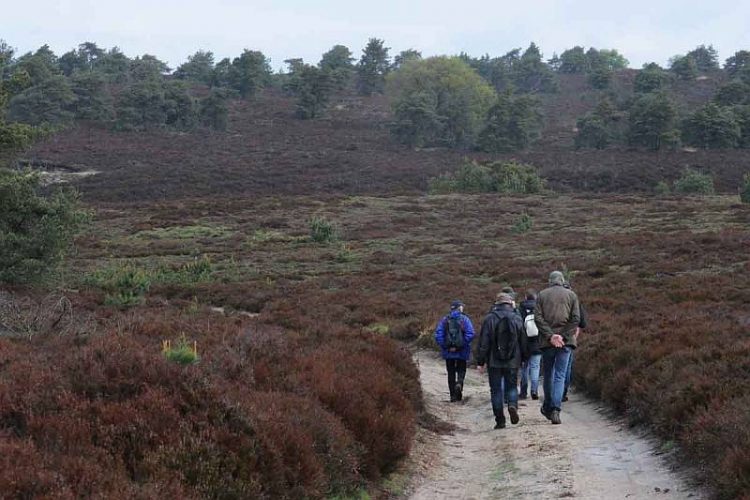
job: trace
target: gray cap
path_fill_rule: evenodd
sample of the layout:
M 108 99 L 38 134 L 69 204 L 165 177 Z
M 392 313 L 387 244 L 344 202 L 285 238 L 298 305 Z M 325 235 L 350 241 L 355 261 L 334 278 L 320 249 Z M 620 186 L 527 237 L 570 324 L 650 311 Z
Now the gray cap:
M 559 271 L 554 271 L 550 273 L 549 278 L 549 284 L 552 285 L 563 285 L 565 281 L 565 279 L 563 273 Z

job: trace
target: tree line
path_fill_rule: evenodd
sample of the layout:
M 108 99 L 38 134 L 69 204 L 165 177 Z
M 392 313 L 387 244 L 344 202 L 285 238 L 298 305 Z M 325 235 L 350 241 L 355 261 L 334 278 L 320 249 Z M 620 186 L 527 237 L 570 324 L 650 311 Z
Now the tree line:
M 21 149 L 38 137 L 76 120 L 101 123 L 123 131 L 159 127 L 186 131 L 201 127 L 224 130 L 228 122 L 228 99 L 252 99 L 263 87 L 274 86 L 296 99 L 297 117 L 313 120 L 324 115 L 334 95 L 356 92 L 361 95 L 387 94 L 393 110 L 392 130 L 395 140 L 413 147 L 435 146 L 501 152 L 525 149 L 540 137 L 544 119 L 540 97 L 559 91 L 559 75 L 580 74 L 600 98 L 595 110 L 578 120 L 575 147 L 603 148 L 618 143 L 657 149 L 682 143 L 699 147 L 749 147 L 750 141 L 750 51 L 738 51 L 720 67 L 715 49 L 702 45 L 686 54 L 672 57 L 668 69 L 651 62 L 636 72 L 631 93 L 623 97 L 613 85 L 613 75 L 628 68 L 629 61 L 615 49 L 572 47 L 545 60 L 539 47 L 532 42 L 525 50 L 516 48 L 499 57 L 442 56 L 423 59 L 420 52 L 411 48 L 392 57 L 383 40 L 371 37 L 357 60 L 347 46 L 335 45 L 314 65 L 297 58 L 286 59 L 287 71 L 273 74 L 269 60 L 261 51 L 245 50 L 238 56 L 215 61 L 213 52 L 199 50 L 174 70 L 151 54 L 130 58 L 116 47 L 104 49 L 89 41 L 58 57 L 47 45 L 18 57 L 8 44 L 0 40 L 0 151 Z M 706 75 L 721 75 L 726 80 L 708 105 L 681 117 L 669 90 L 673 85 L 700 79 Z M 197 83 L 208 88 L 208 93 L 195 91 Z

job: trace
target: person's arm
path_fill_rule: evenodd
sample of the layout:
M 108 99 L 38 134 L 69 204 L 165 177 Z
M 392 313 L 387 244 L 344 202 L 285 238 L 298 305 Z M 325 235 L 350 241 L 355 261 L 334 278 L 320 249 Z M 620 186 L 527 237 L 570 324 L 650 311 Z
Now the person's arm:
M 483 321 L 480 331 L 478 351 L 477 354 L 477 366 L 482 367 L 487 361 L 490 348 L 490 341 L 494 324 L 492 315 L 488 315 Z
M 436 343 L 442 348 L 444 348 L 445 336 L 445 324 L 446 322 L 444 317 L 438 323 L 434 335 Z
M 537 301 L 534 310 L 534 319 L 537 326 L 539 332 L 539 336 L 542 340 L 542 345 L 549 342 L 554 332 L 549 324 L 544 317 L 543 310 L 543 303 L 541 295 Z
M 464 341 L 465 345 L 470 345 L 475 335 L 473 324 L 468 316 L 464 315 Z
M 564 326 L 562 331 L 563 335 L 567 340 L 575 335 L 576 330 L 579 326 L 580 320 L 580 309 L 578 297 L 575 293 L 571 291 L 571 309 L 570 314 L 568 320 Z

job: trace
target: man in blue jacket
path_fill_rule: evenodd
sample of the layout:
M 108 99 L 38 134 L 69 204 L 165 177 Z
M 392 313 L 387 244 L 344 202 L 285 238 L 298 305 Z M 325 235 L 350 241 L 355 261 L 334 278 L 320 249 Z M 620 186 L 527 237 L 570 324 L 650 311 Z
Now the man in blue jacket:
M 448 374 L 448 385 L 450 393 L 450 402 L 462 401 L 462 392 L 467 366 L 471 353 L 471 345 L 474 335 L 474 329 L 470 318 L 464 314 L 464 304 L 458 300 L 454 300 L 451 304 L 450 314 L 444 316 L 439 322 L 434 333 L 437 344 L 441 347 L 442 355 L 445 360 Z

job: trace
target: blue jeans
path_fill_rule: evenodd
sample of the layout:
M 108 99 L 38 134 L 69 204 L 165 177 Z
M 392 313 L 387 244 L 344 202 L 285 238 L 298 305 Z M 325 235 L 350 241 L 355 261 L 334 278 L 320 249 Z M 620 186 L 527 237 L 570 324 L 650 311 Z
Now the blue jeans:
M 543 383 L 544 391 L 544 398 L 542 407 L 545 412 L 550 412 L 553 410 L 561 410 L 565 382 L 570 356 L 572 351 L 570 347 L 564 347 L 562 348 L 548 348 L 543 351 L 542 356 L 544 379 Z
M 568 392 L 572 376 L 572 372 L 575 359 L 575 350 L 572 350 L 571 353 L 568 364 L 565 381 L 563 396 L 566 396 Z
M 529 385 L 529 380 L 531 385 L 530 392 L 533 394 L 538 394 L 538 390 L 541 360 L 542 356 L 541 354 L 535 354 L 530 357 L 528 361 L 524 362 L 521 369 L 520 393 L 525 396 Z
M 491 396 L 491 402 L 494 416 L 497 422 L 504 421 L 503 405 L 505 398 L 505 389 L 507 389 L 507 401 L 509 407 L 518 407 L 517 368 L 496 368 L 488 367 L 488 374 Z

